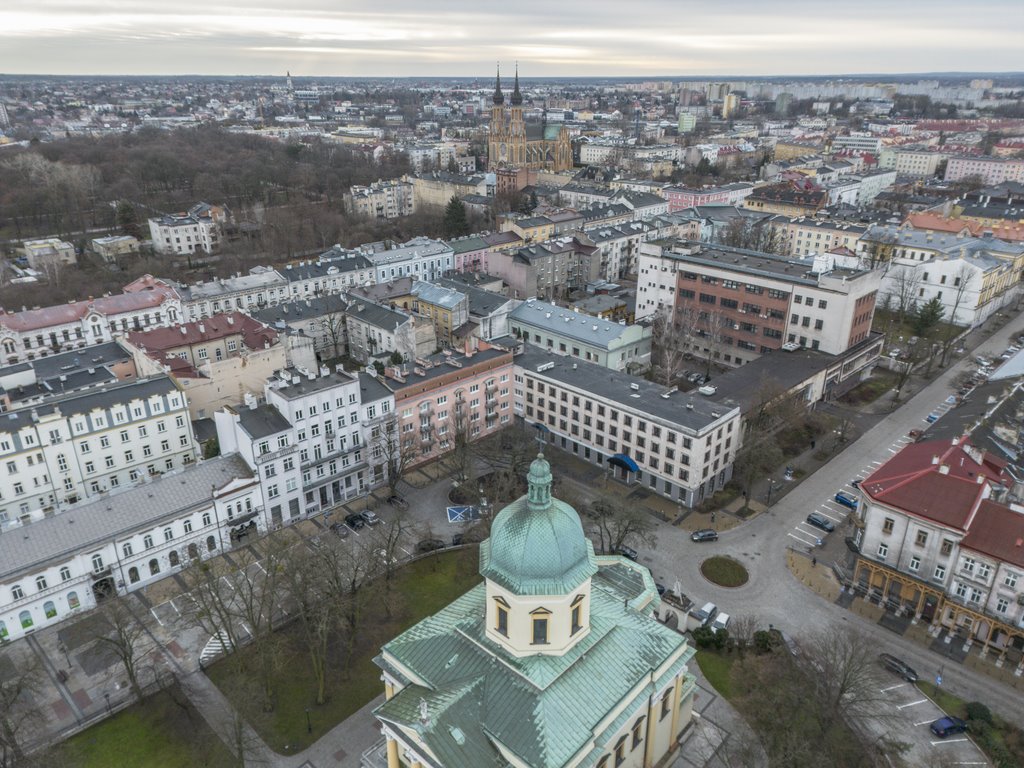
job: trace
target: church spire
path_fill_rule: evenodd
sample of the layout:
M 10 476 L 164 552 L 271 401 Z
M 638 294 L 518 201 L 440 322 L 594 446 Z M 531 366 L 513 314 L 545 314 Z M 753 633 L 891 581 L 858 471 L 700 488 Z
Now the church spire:
M 523 99 L 520 90 L 518 75 L 518 61 L 516 64 L 515 70 L 514 89 L 510 101 L 513 106 L 518 106 L 522 104 Z
M 501 89 L 500 72 L 500 64 L 497 70 L 496 84 L 493 96 L 493 103 L 496 105 L 502 105 L 504 102 L 504 96 Z

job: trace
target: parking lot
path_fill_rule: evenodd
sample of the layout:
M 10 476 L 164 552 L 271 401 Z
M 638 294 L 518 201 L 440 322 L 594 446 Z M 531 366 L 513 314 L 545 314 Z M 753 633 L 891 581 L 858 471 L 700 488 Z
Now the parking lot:
M 951 735 L 942 740 L 929 729 L 930 724 L 944 715 L 941 709 L 923 694 L 917 686 L 892 675 L 891 683 L 880 689 L 883 719 L 870 726 L 878 737 L 910 745 L 909 751 L 902 756 L 907 765 L 920 766 L 986 766 L 991 764 L 967 734 Z

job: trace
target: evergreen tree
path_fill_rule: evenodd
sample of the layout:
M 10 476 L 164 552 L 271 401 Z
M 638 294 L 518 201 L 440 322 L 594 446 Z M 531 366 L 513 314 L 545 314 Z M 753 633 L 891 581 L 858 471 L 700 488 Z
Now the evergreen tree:
M 446 237 L 457 237 L 469 234 L 469 225 L 464 204 L 457 197 L 453 195 L 445 209 L 443 223 L 443 229 Z
M 933 297 L 932 299 L 920 306 L 913 320 L 913 325 L 915 334 L 920 337 L 927 337 L 930 333 L 941 320 L 944 313 L 944 308 L 941 302 L 937 297 Z

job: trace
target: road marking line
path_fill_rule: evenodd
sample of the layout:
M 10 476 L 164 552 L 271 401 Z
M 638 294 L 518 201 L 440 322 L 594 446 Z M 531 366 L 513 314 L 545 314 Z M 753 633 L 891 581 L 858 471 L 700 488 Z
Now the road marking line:
M 888 449 L 889 452 L 894 454 L 898 453 L 897 449 L 889 448 Z
M 905 708 L 917 705 L 929 701 L 928 699 L 922 699 L 920 700 L 897 706 L 897 710 L 901 710 Z
M 834 510 L 830 508 L 825 508 L 825 510 L 818 509 L 818 513 L 832 520 L 837 521 L 843 520 L 842 517 L 834 517 L 828 513 L 843 515 L 841 510 Z
M 957 743 L 967 742 L 969 740 L 965 738 L 959 739 L 948 739 L 930 742 L 933 746 L 937 745 Z
M 164 625 L 155 611 L 155 607 L 150 609 L 155 619 L 156 619 L 162 628 Z
M 920 727 L 918 726 L 929 724 L 935 720 L 925 720 L 927 721 L 923 721 L 916 723 L 914 723 L 914 727 Z
M 181 612 L 178 608 L 174 602 L 173 597 L 171 600 L 167 601 L 175 611 L 178 615 L 179 617 L 181 616 Z
M 816 543 L 815 541 L 808 541 L 802 538 L 791 533 L 786 533 L 791 537 L 807 545 L 812 545 Z
M 887 688 L 881 689 L 880 693 L 881 692 L 884 693 L 902 687 L 906 684 L 901 683 L 901 684 L 894 685 Z

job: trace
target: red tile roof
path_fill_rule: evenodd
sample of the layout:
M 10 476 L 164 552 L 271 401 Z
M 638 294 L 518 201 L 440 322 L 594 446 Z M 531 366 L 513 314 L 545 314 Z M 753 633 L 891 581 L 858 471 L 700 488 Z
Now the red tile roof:
M 1001 465 L 987 454 L 981 455 L 981 464 L 973 458 L 970 444 L 965 437 L 956 442 L 928 441 L 908 445 L 861 483 L 861 490 L 872 500 L 951 527 L 966 530 L 978 506 L 987 496 L 987 484 L 1009 484 Z
M 151 308 L 157 308 L 167 301 L 178 297 L 175 292 L 165 285 L 157 283 L 146 289 L 131 293 L 119 294 L 18 312 L 0 314 L 0 325 L 17 332 L 30 331 L 77 322 L 88 315 L 91 311 L 95 311 L 107 318 L 130 312 L 141 311 Z
M 962 547 L 1024 568 L 1024 514 L 1004 505 L 985 500 L 980 506 L 967 534 L 960 543 Z

